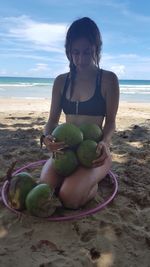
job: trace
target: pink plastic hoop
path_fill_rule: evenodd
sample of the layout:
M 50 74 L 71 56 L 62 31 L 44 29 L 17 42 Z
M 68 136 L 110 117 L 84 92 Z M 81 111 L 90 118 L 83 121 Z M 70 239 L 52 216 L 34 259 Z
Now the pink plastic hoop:
M 118 190 L 118 184 L 116 176 L 112 171 L 109 171 L 109 174 L 112 179 L 114 183 L 114 190 L 110 197 L 100 204 L 99 203 L 97 207 L 84 211 L 79 212 L 81 213 L 64 216 L 53 217 L 53 216 L 45 218 L 42 218 L 50 221 L 67 221 L 72 220 L 79 219 L 86 216 L 96 213 L 104 208 L 112 201 L 116 194 Z M 21 215 L 23 213 L 14 209 L 8 204 L 7 193 L 9 185 L 9 181 L 7 180 L 6 180 L 3 185 L 1 193 L 2 195 L 2 199 L 5 206 L 11 211 L 17 214 L 17 215 Z M 28 168 L 34 168 L 45 163 L 48 160 L 41 160 L 36 162 L 35 162 L 27 164 L 27 165 L 20 168 L 13 173 L 13 176 Z

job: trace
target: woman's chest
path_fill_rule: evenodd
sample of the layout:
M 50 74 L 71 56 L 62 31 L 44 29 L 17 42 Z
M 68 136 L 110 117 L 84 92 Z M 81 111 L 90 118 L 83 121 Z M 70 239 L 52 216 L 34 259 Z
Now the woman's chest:
M 80 102 L 89 100 L 94 94 L 95 92 L 95 83 L 90 81 L 87 81 L 83 82 L 78 82 L 77 84 L 77 82 L 73 84 L 70 83 L 67 90 L 66 94 L 66 98 L 71 100 L 72 101 L 80 101 Z

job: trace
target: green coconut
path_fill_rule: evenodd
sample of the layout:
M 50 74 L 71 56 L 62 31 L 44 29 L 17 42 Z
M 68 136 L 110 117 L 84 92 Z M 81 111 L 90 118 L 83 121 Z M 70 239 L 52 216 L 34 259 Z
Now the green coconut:
M 88 140 L 86 139 L 92 140 L 98 142 L 101 140 L 102 136 L 102 131 L 100 127 L 96 124 L 90 123 L 83 123 L 85 124 L 81 124 L 80 127 L 79 127 L 83 134 L 83 136 L 84 140 Z
M 92 167 L 92 163 L 97 157 L 96 148 L 97 150 L 97 143 L 95 141 L 91 140 L 84 140 L 79 146 L 77 149 L 77 156 L 80 163 L 82 165 L 85 167 L 89 168 Z
M 48 184 L 41 183 L 43 184 L 39 184 L 30 191 L 27 196 L 25 202 L 27 211 L 32 215 L 40 217 L 47 217 L 53 214 L 56 208 L 52 203 L 53 203 L 52 201 L 53 191 Z
M 70 147 L 74 147 L 80 144 L 83 140 L 83 134 L 81 130 L 75 125 L 71 123 L 64 123 L 59 125 L 53 130 L 52 135 L 56 140 L 56 142 L 63 142 Z
M 65 177 L 71 174 L 75 171 L 78 166 L 78 160 L 76 155 L 75 152 L 70 149 L 65 149 L 63 152 L 63 153 L 56 152 L 53 157 L 53 165 L 56 172 L 57 173 L 62 176 Z
M 36 183 L 33 178 L 29 173 L 25 172 L 20 172 L 11 178 L 9 187 L 8 196 L 9 202 L 10 204 L 14 209 L 21 210 L 25 209 L 25 200 L 27 195 L 36 185 Z

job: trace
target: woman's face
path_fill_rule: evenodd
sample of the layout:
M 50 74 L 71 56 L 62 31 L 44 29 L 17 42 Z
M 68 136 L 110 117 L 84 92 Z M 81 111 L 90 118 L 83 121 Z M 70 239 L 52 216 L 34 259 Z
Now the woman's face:
M 92 46 L 89 41 L 85 38 L 81 38 L 73 42 L 71 50 L 71 55 L 73 62 L 77 69 L 81 70 L 85 69 L 90 66 L 94 65 L 95 51 L 95 46 Z

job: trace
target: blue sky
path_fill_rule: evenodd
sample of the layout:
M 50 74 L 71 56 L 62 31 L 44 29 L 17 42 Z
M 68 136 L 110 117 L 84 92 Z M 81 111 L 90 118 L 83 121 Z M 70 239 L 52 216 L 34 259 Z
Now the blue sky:
M 100 29 L 102 35 L 103 43 L 101 62 L 101 67 L 115 72 L 120 79 L 150 79 L 150 2 L 138 0 L 73 0 L 28 0 L 1 0 L 0 15 L 0 76 L 20 76 L 43 77 L 55 77 L 59 74 L 68 71 L 68 62 L 65 55 L 64 46 L 65 37 L 68 26 L 75 20 L 84 16 L 88 16 L 96 22 Z

